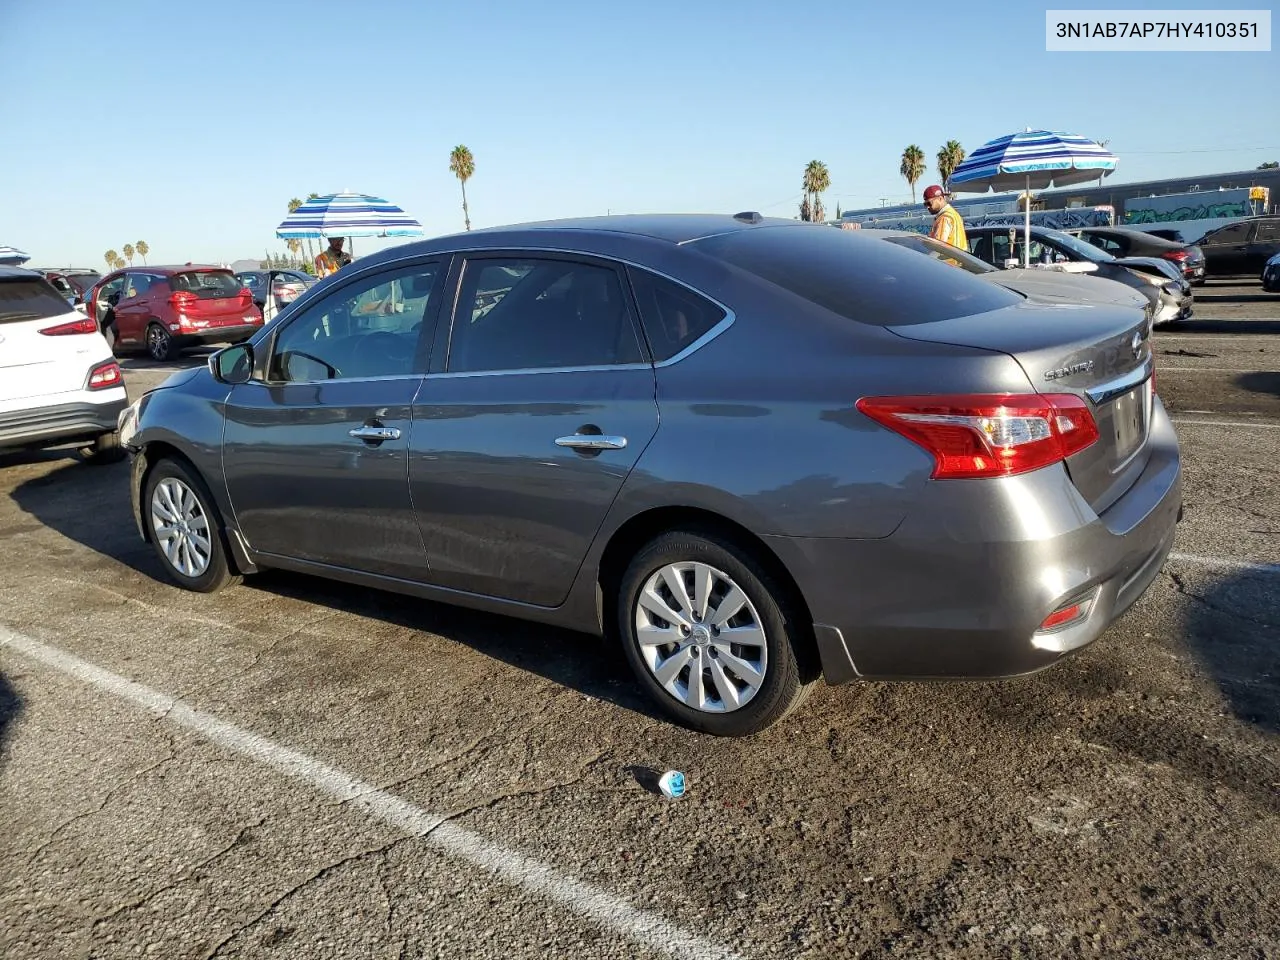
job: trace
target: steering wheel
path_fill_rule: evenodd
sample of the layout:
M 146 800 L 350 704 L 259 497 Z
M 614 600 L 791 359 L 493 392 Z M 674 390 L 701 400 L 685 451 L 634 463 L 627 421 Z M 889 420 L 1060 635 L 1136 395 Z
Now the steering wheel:
M 393 366 L 402 357 L 402 344 L 400 335 L 387 331 L 375 331 L 359 337 L 352 356 L 358 368 L 365 369 L 367 363 L 385 369 Z

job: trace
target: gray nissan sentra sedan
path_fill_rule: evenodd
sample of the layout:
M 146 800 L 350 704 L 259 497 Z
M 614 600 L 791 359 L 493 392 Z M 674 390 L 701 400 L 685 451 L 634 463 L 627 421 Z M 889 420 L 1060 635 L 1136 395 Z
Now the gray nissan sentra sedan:
M 893 243 L 809 224 L 745 214 L 612 217 L 523 225 L 411 243 L 365 258 L 310 288 L 269 327 L 148 393 L 122 415 L 138 527 L 175 583 L 208 592 L 267 567 L 298 571 L 618 638 L 643 689 L 676 721 L 717 735 L 748 735 L 782 718 L 814 680 L 988 678 L 1034 673 L 1091 642 L 1148 588 L 1169 550 L 1181 511 L 1179 443 L 1155 389 L 1148 321 L 1140 310 L 1124 306 L 1039 303 Z

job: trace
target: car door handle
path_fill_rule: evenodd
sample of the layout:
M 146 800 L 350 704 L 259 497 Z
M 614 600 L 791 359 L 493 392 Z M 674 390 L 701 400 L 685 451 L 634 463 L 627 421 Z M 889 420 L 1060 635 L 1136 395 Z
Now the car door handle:
M 569 448 L 585 450 L 616 450 L 625 448 L 628 442 L 626 437 L 592 434 L 575 434 L 568 436 L 560 437 L 555 440 L 556 445 Z
M 349 436 L 364 441 L 374 441 L 379 442 L 387 440 L 395 440 L 400 438 L 402 432 L 397 428 L 392 428 L 366 425 L 349 431 Z

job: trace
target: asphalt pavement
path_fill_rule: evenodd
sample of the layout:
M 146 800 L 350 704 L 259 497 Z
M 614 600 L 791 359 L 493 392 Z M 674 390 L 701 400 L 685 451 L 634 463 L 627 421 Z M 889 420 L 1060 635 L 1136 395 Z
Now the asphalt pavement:
M 213 597 L 171 588 L 130 519 L 126 466 L 87 467 L 69 450 L 0 455 L 0 952 L 4 959 L 46 958 L 1029 957 L 1280 957 L 1280 419 L 1280 299 L 1249 283 L 1198 287 L 1195 319 L 1156 334 L 1157 388 L 1175 419 L 1184 451 L 1186 512 L 1170 562 L 1147 594 L 1095 644 L 1040 676 L 1004 682 L 821 686 L 785 723 L 746 741 L 704 737 L 667 724 L 648 707 L 617 651 L 588 637 L 304 577 L 269 572 Z M 123 364 L 133 396 L 201 355 L 163 367 L 134 358 Z M 656 775 L 671 767 L 687 773 L 689 794 L 673 802 L 655 790 Z

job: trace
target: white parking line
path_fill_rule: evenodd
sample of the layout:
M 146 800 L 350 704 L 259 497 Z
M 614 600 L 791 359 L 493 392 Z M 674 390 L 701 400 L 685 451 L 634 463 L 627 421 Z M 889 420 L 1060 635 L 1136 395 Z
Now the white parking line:
M 1170 420 L 1177 425 L 1197 425 L 1206 426 L 1259 429 L 1280 429 L 1280 423 L 1237 421 L 1207 420 L 1181 417 L 1174 417 Z
M 1168 556 L 1168 560 L 1199 565 L 1219 568 L 1271 574 L 1280 574 L 1280 564 L 1261 563 L 1175 552 L 1171 552 Z
M 0 645 L 156 714 L 160 718 L 193 731 L 224 748 L 264 764 L 285 775 L 308 784 L 336 800 L 362 808 L 367 814 L 410 835 L 420 836 L 449 853 L 531 893 L 538 894 L 664 955 L 695 960 L 739 960 L 733 951 L 684 930 L 659 915 L 636 908 L 596 886 L 571 877 L 550 866 L 501 845 L 307 755 L 191 707 L 183 701 L 118 675 L 55 647 L 0 626 Z

